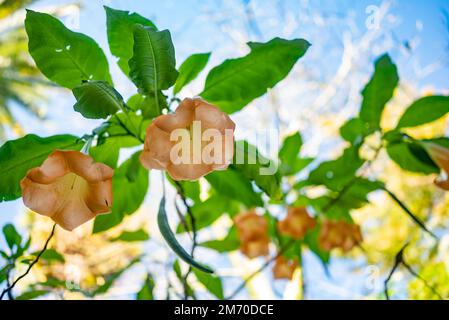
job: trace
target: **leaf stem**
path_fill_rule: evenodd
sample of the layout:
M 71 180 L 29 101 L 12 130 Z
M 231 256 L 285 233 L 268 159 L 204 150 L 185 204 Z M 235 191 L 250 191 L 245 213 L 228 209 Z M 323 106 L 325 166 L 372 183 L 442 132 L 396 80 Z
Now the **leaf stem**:
M 383 190 L 391 197 L 393 201 L 397 203 L 401 208 L 418 226 L 430 235 L 438 241 L 438 237 L 433 233 L 425 226 L 424 222 L 419 219 L 395 194 L 385 187 L 383 187 Z
M 30 272 L 32 268 L 39 260 L 42 255 L 46 250 L 50 241 L 54 235 L 56 226 L 56 223 L 54 223 L 50 234 L 45 243 L 43 248 L 42 249 L 38 254 L 35 259 L 31 262 L 26 271 L 21 275 L 10 285 L 3 290 L 0 296 L 0 300 L 2 300 L 5 294 L 9 294 L 10 292 L 20 280 L 24 278 Z

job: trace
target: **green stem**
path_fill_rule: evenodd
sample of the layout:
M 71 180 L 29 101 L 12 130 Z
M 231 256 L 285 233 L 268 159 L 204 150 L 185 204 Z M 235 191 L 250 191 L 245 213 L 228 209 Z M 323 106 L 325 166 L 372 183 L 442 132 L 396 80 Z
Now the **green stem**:
M 438 237 L 433 233 L 425 226 L 424 222 L 419 219 L 395 194 L 385 187 L 382 189 L 391 197 L 393 201 L 397 203 L 401 208 L 418 226 L 434 238 L 438 240 Z

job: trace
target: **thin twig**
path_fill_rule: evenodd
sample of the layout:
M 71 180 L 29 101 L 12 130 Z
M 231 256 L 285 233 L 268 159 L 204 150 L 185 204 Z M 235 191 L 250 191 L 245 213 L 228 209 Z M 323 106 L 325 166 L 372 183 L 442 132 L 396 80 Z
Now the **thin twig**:
M 425 225 L 417 216 L 413 214 L 409 208 L 398 198 L 395 194 L 385 187 L 382 189 L 396 202 L 411 219 L 420 227 L 426 232 L 434 238 L 438 240 L 438 237 L 428 229 Z
M 386 279 L 384 282 L 384 293 L 386 297 L 387 301 L 388 300 L 390 299 L 388 291 L 388 285 L 393 275 L 403 260 L 403 253 L 408 244 L 407 242 L 399 251 L 396 255 L 395 258 L 395 262 Z
M 197 239 L 196 220 L 192 211 L 186 199 L 182 185 L 177 181 L 175 181 L 175 184 L 177 188 L 177 190 L 186 209 L 187 213 L 188 216 L 190 220 L 190 224 L 192 235 L 192 245 L 191 249 L 190 254 L 191 255 L 193 259 L 194 257 L 195 250 L 197 246 Z M 192 271 L 192 267 L 189 265 L 188 269 L 186 273 L 183 278 L 184 284 L 185 298 L 186 300 L 189 296 L 189 292 L 187 284 L 187 280 L 189 276 Z
M 23 279 L 30 272 L 32 268 L 39 260 L 42 255 L 46 250 L 50 241 L 52 238 L 54 234 L 56 226 L 56 224 L 54 224 L 52 228 L 51 232 L 45 243 L 43 248 L 38 254 L 34 260 L 30 263 L 26 271 L 16 279 L 13 283 L 3 290 L 1 295 L 0 296 L 0 300 L 2 300 L 5 294 L 9 293 L 21 279 Z
M 415 277 L 421 280 L 427 288 L 429 288 L 433 293 L 439 297 L 439 299 L 444 300 L 443 296 L 432 286 L 421 276 L 417 273 L 404 261 L 402 261 L 403 266 L 408 270 L 410 274 L 411 274 Z

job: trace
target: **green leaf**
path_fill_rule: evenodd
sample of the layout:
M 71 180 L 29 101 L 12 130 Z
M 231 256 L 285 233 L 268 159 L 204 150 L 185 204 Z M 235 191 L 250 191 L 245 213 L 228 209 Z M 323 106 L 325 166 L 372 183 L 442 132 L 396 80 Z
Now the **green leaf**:
M 134 25 L 134 37 L 133 56 L 129 61 L 130 73 L 130 77 L 139 90 L 141 94 L 145 95 L 154 94 L 155 100 L 159 98 L 157 94 L 160 89 L 161 90 L 167 89 L 175 83 L 178 73 L 175 67 L 175 55 L 170 33 L 168 30 L 156 31 L 150 28 L 139 25 Z
M 188 57 L 181 65 L 179 69 L 179 74 L 174 87 L 173 92 L 175 96 L 182 88 L 196 78 L 200 72 L 204 69 L 208 62 L 210 57 L 211 53 L 200 53 L 198 54 L 194 54 Z
M 198 180 L 194 181 L 176 181 L 176 182 L 167 174 L 166 173 L 166 177 L 173 186 L 177 189 L 178 189 L 178 185 L 180 185 L 182 189 L 182 191 L 185 197 L 190 199 L 194 202 L 196 203 L 201 201 L 200 198 L 201 189 L 200 184 Z
M 313 229 L 308 232 L 307 232 L 305 237 L 304 242 L 308 247 L 321 261 L 324 265 L 328 265 L 330 258 L 330 253 L 320 248 L 318 240 L 319 234 L 319 233 L 321 226 L 318 226 Z
M 89 81 L 73 88 L 72 91 L 77 101 L 77 102 L 74 106 L 74 110 L 82 114 L 85 118 L 94 119 L 106 118 L 111 115 L 124 108 L 124 102 L 122 97 L 114 88 L 104 81 Z
M 308 179 L 310 183 L 318 185 L 325 185 L 330 189 L 336 191 L 340 191 L 350 180 L 354 178 L 355 174 L 363 163 L 363 161 L 359 156 L 359 146 L 352 146 L 344 150 L 343 154 L 339 158 L 321 163 L 318 167 L 311 172 Z
M 260 195 L 254 191 L 250 181 L 241 173 L 234 169 L 230 168 L 223 171 L 215 171 L 207 175 L 206 179 L 215 190 L 220 194 L 241 202 L 248 207 L 262 206 L 263 202 Z
M 303 143 L 302 138 L 299 132 L 297 132 L 293 134 L 292 135 L 285 138 L 281 147 L 278 154 L 280 160 L 284 163 L 289 165 L 293 164 L 296 159 L 297 159 Z
M 151 274 L 148 274 L 140 291 L 137 293 L 136 298 L 138 300 L 154 300 L 154 296 L 153 292 L 155 285 L 154 279 L 153 278 Z
M 280 149 L 278 155 L 280 162 L 280 173 L 287 176 L 295 174 L 302 170 L 314 160 L 313 158 L 300 158 L 299 155 L 303 143 L 302 138 L 299 132 L 297 132 L 285 138 L 283 144 Z
M 103 163 L 111 167 L 116 169 L 119 156 L 120 149 L 132 147 L 140 145 L 140 141 L 134 137 L 130 135 L 121 135 L 119 136 L 111 136 L 105 139 L 101 144 L 96 146 L 89 149 L 89 154 L 93 157 L 95 161 Z
M 209 274 L 193 269 L 193 272 L 200 283 L 203 284 L 207 291 L 211 293 L 216 297 L 221 300 L 225 299 L 224 298 L 224 295 L 222 283 L 221 279 L 217 276 L 212 274 Z
M 245 141 L 237 141 L 235 144 L 235 151 L 234 160 L 231 168 L 236 170 L 247 178 L 255 182 L 255 184 L 269 196 L 275 199 L 279 199 L 281 197 L 280 182 L 281 179 L 278 172 L 278 168 L 277 164 L 265 157 L 258 151 L 256 147 Z M 230 175 L 229 178 L 233 178 Z
M 19 248 L 21 244 L 22 240 L 21 236 L 17 231 L 13 224 L 6 224 L 3 228 L 3 234 L 9 248 L 12 250 L 14 247 Z
M 112 239 L 110 240 L 113 241 L 123 241 L 128 242 L 141 241 L 145 241 L 149 239 L 149 236 L 147 232 L 143 229 L 138 229 L 140 230 L 130 231 L 123 231 L 119 236 Z
M 197 231 L 210 225 L 223 215 L 227 213 L 231 216 L 235 214 L 239 211 L 239 207 L 236 202 L 224 197 L 215 194 L 213 195 L 203 202 L 196 203 L 195 205 L 191 206 L 191 210 L 196 222 L 195 225 Z M 179 223 L 176 232 L 179 233 L 185 232 L 190 230 L 185 230 L 185 226 L 181 223 Z
M 128 172 L 129 169 L 140 155 L 140 150 L 115 170 L 112 183 L 114 198 L 111 213 L 104 215 L 100 215 L 95 218 L 93 233 L 98 233 L 109 229 L 121 223 L 125 216 L 133 213 L 138 210 L 144 200 L 147 193 L 149 182 L 148 171 L 141 166 L 136 168 L 135 179 L 130 180 L 128 177 L 129 173 Z
M 25 22 L 25 26 L 29 41 L 28 45 L 29 51 L 37 66 L 47 78 L 64 87 L 71 89 L 82 83 L 83 80 L 103 80 L 111 83 L 107 59 L 103 52 L 96 42 L 91 38 L 83 34 L 74 32 L 68 29 L 57 19 L 47 14 L 27 10 Z
M 371 192 L 382 189 L 385 186 L 382 182 L 375 180 L 374 181 L 359 177 L 358 177 L 353 180 L 351 184 L 346 188 L 344 193 L 340 193 L 340 195 L 338 199 L 338 203 L 333 204 L 348 209 L 354 209 L 359 208 L 368 203 L 368 196 Z
M 250 42 L 248 45 L 252 51 L 247 55 L 240 58 L 226 60 L 220 65 L 212 69 L 207 77 L 204 89 L 199 95 L 211 103 L 218 105 L 222 110 L 228 113 L 232 113 L 240 110 L 254 99 L 261 96 L 267 92 L 267 89 L 272 88 L 280 81 L 286 77 L 298 59 L 304 55 L 310 45 L 307 41 L 301 39 L 287 40 L 279 38 L 275 38 L 265 43 L 258 43 Z
M 439 169 L 433 162 L 422 147 L 415 143 L 406 142 L 402 141 L 402 142 L 388 144 L 386 149 L 389 156 L 396 164 L 403 169 L 408 171 L 426 174 L 438 173 Z
M 347 121 L 340 129 L 340 134 L 342 138 L 352 144 L 358 144 L 362 143 L 365 137 L 374 132 L 370 129 L 370 125 L 359 118 L 352 118 Z
M 14 298 L 17 300 L 32 300 L 48 293 L 50 292 L 46 290 L 30 290 L 32 291 L 28 291 Z
M 160 202 L 160 204 L 157 219 L 159 229 L 162 235 L 171 249 L 184 261 L 190 265 L 204 272 L 209 273 L 213 273 L 213 271 L 195 261 L 183 248 L 179 243 L 170 228 L 165 209 L 165 197 L 163 197 Z
M 388 54 L 385 54 L 376 60 L 374 73 L 371 79 L 362 92 L 363 100 L 360 112 L 360 119 L 368 123 L 371 129 L 380 129 L 380 122 L 382 113 L 386 104 L 392 97 L 395 89 L 399 81 L 396 65 L 391 60 Z
M 114 56 L 119 58 L 118 64 L 122 71 L 127 75 L 129 74 L 129 69 L 128 62 L 133 54 L 133 29 L 135 24 L 138 24 L 149 27 L 156 30 L 157 29 L 153 22 L 142 16 L 137 13 L 113 9 L 106 6 L 104 6 L 106 13 L 107 34 L 110 51 Z
M 80 150 L 84 143 L 77 137 L 69 135 L 58 135 L 42 138 L 33 134 L 30 134 L 16 140 L 12 140 L 7 142 L 0 147 L 0 202 L 12 200 L 19 198 L 21 194 L 20 182 L 29 170 L 40 165 L 54 150 Z
M 159 116 L 162 112 L 162 110 L 168 108 L 166 97 L 160 90 L 158 93 L 158 97 L 157 102 L 154 97 L 154 93 L 145 96 L 139 95 L 141 94 L 136 94 L 129 98 L 127 102 L 128 107 L 135 111 L 140 110 L 142 111 L 142 116 L 145 118 L 153 118 Z
M 59 253 L 55 250 L 50 248 L 51 249 L 46 249 L 42 254 L 40 258 L 48 262 L 54 262 L 52 261 L 60 262 L 64 263 L 65 261 L 64 257 Z M 40 252 L 36 252 L 31 255 L 37 256 L 39 253 Z
M 436 120 L 447 114 L 449 111 L 449 96 L 428 96 L 417 100 L 409 106 L 401 117 L 396 128 L 413 127 L 428 123 Z
M 240 242 L 237 233 L 236 227 L 232 226 L 229 231 L 226 237 L 222 239 L 214 240 L 210 240 L 199 244 L 202 246 L 220 252 L 220 253 L 233 251 L 238 250 L 240 246 Z

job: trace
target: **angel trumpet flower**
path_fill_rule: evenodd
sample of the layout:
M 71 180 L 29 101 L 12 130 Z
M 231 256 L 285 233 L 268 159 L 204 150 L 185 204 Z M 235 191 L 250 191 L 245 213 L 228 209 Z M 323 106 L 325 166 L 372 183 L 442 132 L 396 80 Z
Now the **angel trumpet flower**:
M 444 179 L 437 178 L 434 183 L 439 187 L 445 190 L 449 190 L 449 181 L 448 177 L 449 173 L 449 149 L 442 146 L 438 144 L 431 142 L 423 142 L 422 144 L 425 149 L 431 158 L 440 169 L 444 171 L 445 177 Z
M 174 114 L 168 114 L 157 117 L 147 128 L 144 149 L 140 158 L 142 165 L 148 169 L 166 170 L 174 180 L 195 180 L 215 170 L 222 170 L 227 168 L 234 155 L 234 135 L 235 125 L 229 116 L 216 107 L 199 98 L 186 98 L 180 104 Z
M 70 231 L 95 217 L 96 215 L 110 213 L 112 204 L 112 183 L 113 169 L 102 163 L 95 163 L 91 157 L 78 151 L 63 151 L 57 150 L 50 154 L 40 167 L 32 168 L 20 182 L 24 204 L 30 209 L 42 215 L 48 216 L 63 228 Z
M 263 217 L 259 215 L 253 210 L 249 212 L 241 213 L 234 218 L 237 229 L 239 239 L 241 244 L 240 247 L 241 252 L 251 259 L 263 255 L 267 255 L 269 250 L 268 223 Z
M 315 228 L 316 223 L 315 219 L 314 219 L 308 215 L 307 210 L 303 207 L 289 207 L 287 216 L 285 219 L 278 222 L 278 229 L 281 234 L 292 237 L 294 239 L 298 240 L 303 238 L 308 230 Z

